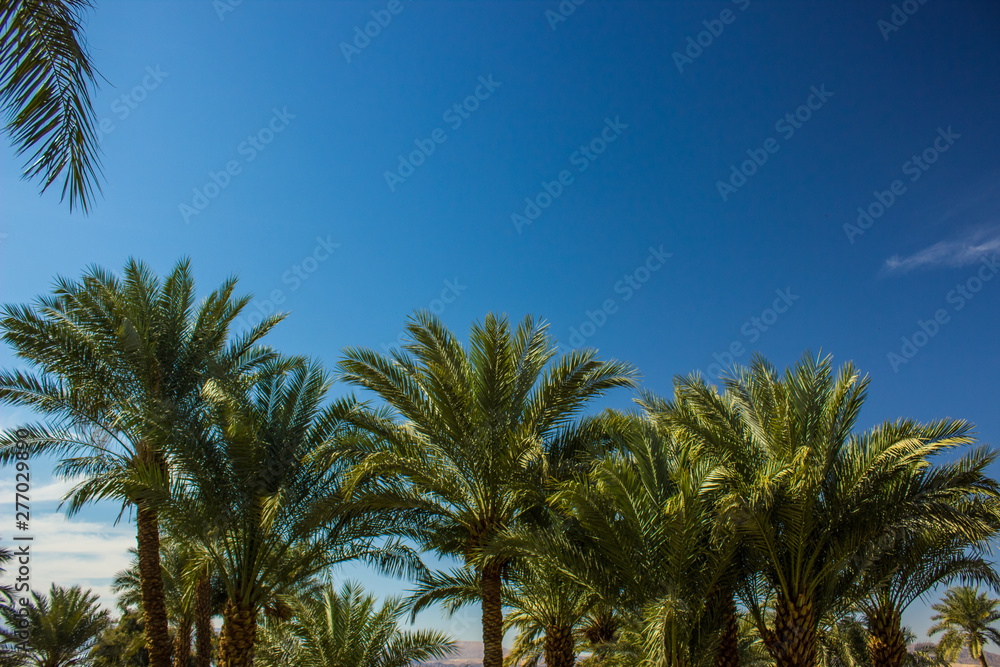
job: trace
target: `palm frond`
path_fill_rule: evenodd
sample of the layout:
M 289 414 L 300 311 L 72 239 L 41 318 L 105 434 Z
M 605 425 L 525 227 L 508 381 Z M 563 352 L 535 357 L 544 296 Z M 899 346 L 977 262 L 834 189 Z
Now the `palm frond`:
M 95 190 L 100 193 L 101 168 L 94 110 L 89 95 L 97 76 L 81 31 L 84 14 L 92 5 L 89 0 L 13 0 L 4 3 L 0 13 L 0 104 L 6 117 L 6 129 L 18 155 L 30 153 L 24 178 L 40 177 L 43 192 L 62 176 L 62 199 L 69 197 L 70 210 L 78 205 L 86 214 L 92 205 Z

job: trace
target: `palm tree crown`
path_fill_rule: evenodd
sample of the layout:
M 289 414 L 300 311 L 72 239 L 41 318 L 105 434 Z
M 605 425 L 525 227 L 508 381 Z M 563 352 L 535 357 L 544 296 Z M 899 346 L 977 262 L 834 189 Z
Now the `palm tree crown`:
M 32 592 L 30 602 L 24 607 L 27 623 L 27 638 L 22 640 L 5 627 L 2 631 L 5 642 L 18 643 L 22 641 L 30 664 L 40 667 L 68 667 L 79 664 L 89 651 L 99 634 L 109 626 L 109 613 L 99 608 L 97 596 L 90 591 L 84 591 L 78 586 L 64 588 L 53 584 L 48 595 Z M 3 607 L 0 611 L 7 628 L 17 628 L 21 617 L 11 607 Z
M 252 664 L 258 615 L 263 609 L 283 614 L 290 598 L 312 583 L 315 576 L 334 564 L 360 559 L 390 574 L 412 574 L 422 569 L 419 557 L 398 539 L 382 539 L 408 520 L 406 513 L 391 514 L 356 505 L 344 485 L 349 462 L 343 443 L 354 429 L 347 417 L 360 408 L 350 397 L 323 405 L 331 384 L 328 375 L 319 365 L 300 358 L 274 360 L 229 386 L 212 383 L 206 390 L 208 411 L 198 417 L 203 423 L 186 425 L 176 437 L 178 488 L 158 502 L 174 536 L 188 540 L 203 550 L 228 593 L 218 659 L 221 667 L 247 667 Z
M 962 647 L 967 647 L 972 658 L 979 660 L 982 667 L 987 667 L 985 648 L 989 642 L 1000 646 L 1000 630 L 996 625 L 1000 618 L 1000 600 L 988 598 L 985 592 L 981 593 L 975 588 L 967 586 L 958 586 L 948 590 L 940 602 L 931 606 L 936 613 L 931 619 L 937 623 L 929 629 L 928 636 L 943 633 L 939 646 L 939 651 L 948 661 L 954 661 Z
M 542 534 L 534 538 L 536 556 L 557 562 L 565 574 L 600 595 L 604 602 L 625 613 L 635 627 L 645 627 L 646 642 L 651 656 L 657 656 L 657 664 L 672 665 L 700 664 L 706 661 L 719 638 L 716 630 L 724 621 L 725 601 L 718 599 L 734 557 L 734 541 L 718 530 L 712 511 L 717 489 L 713 482 L 717 464 L 697 449 L 674 440 L 667 431 L 644 419 L 586 474 L 561 484 L 552 501 L 577 527 L 565 537 Z
M 742 541 L 760 563 L 761 582 L 776 594 L 773 625 L 763 617 L 761 590 L 748 590 L 743 597 L 779 667 L 812 667 L 816 660 L 818 624 L 825 615 L 837 616 L 851 601 L 850 591 L 872 546 L 889 537 L 938 529 L 977 538 L 980 522 L 964 510 L 974 503 L 995 503 L 999 487 L 984 472 L 996 455 L 981 448 L 951 464 L 931 465 L 932 456 L 972 442 L 968 422 L 944 420 L 925 425 L 905 420 L 883 424 L 863 433 L 853 433 L 869 382 L 850 363 L 834 374 L 830 359 L 807 356 L 782 375 L 760 357 L 726 381 L 723 395 L 696 378 L 678 381 L 676 404 L 667 420 L 686 435 L 704 442 L 723 464 L 714 482 L 722 493 L 719 516 L 733 524 Z
M 398 622 L 405 612 L 405 605 L 400 597 L 390 597 L 377 608 L 374 597 L 365 594 L 358 584 L 347 582 L 339 592 L 329 584 L 317 593 L 305 596 L 292 605 L 294 617 L 268 634 L 261 655 L 264 667 L 282 667 L 292 664 L 302 667 L 406 667 L 414 662 L 445 657 L 454 650 L 454 642 L 444 634 L 432 631 L 405 632 L 398 629 Z M 290 635 L 291 642 L 281 642 L 282 635 Z
M 605 433 L 602 418 L 579 419 L 581 410 L 590 400 L 615 387 L 633 387 L 635 372 L 627 363 L 598 361 L 594 350 L 578 351 L 563 355 L 550 365 L 558 351 L 543 325 L 527 317 L 513 330 L 506 318 L 492 315 L 473 325 L 467 349 L 431 313 L 418 313 L 408 327 L 410 341 L 389 358 L 367 349 L 349 348 L 340 366 L 347 382 L 375 391 L 405 422 L 393 422 L 391 412 L 371 413 L 357 422 L 378 438 L 357 470 L 357 479 L 373 480 L 374 496 L 383 506 L 415 509 L 426 515 L 425 548 L 463 559 L 481 581 L 486 667 L 500 667 L 502 624 L 501 582 L 506 564 L 504 557 L 488 555 L 495 538 L 505 530 L 534 518 L 543 507 L 551 473 L 571 463 L 574 454 Z

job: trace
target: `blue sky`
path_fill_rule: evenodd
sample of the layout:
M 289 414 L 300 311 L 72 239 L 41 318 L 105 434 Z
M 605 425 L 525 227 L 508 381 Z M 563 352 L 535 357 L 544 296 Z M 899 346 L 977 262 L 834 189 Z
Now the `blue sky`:
M 999 4 L 991 2 L 713 2 L 466 2 L 101 2 L 86 27 L 96 65 L 106 79 L 94 102 L 103 126 L 104 196 L 86 218 L 16 177 L 21 165 L 7 145 L 1 150 L 0 301 L 21 303 L 49 290 L 55 274 L 75 276 L 94 263 L 118 270 L 133 255 L 165 273 L 181 256 L 191 256 L 200 287 L 207 291 L 235 272 L 261 313 L 274 308 L 292 313 L 270 341 L 289 352 L 314 355 L 333 365 L 345 345 L 390 346 L 415 308 L 432 308 L 459 333 L 490 310 L 543 317 L 564 346 L 593 345 L 604 355 L 634 362 L 652 391 L 668 392 L 674 375 L 763 354 L 782 367 L 810 349 L 854 361 L 873 378 L 863 426 L 898 417 L 969 419 L 987 444 L 1000 440 L 997 394 L 998 255 L 1000 251 Z M 104 590 L 131 539 L 129 526 L 109 527 L 118 508 L 96 506 L 70 525 L 51 513 L 55 500 L 40 502 L 37 582 L 80 580 Z M 418 620 L 475 639 L 478 613 L 450 626 L 428 611 Z M 381 593 L 406 588 L 352 569 Z M 917 607 L 905 619 L 924 634 L 927 612 Z M 10 426 L 26 416 L 3 407 L 0 423 Z M 621 391 L 604 404 L 627 408 L 631 396 Z M 36 485 L 46 484 L 46 462 L 38 461 Z M 0 363 L 15 363 L 5 348 Z

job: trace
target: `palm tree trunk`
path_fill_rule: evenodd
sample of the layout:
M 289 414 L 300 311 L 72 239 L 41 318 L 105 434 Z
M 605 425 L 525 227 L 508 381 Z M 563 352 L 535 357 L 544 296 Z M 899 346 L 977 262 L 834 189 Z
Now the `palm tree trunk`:
M 721 609 L 720 629 L 721 633 L 720 642 L 715 661 L 715 667 L 740 667 L 739 636 L 737 610 L 734 598 L 730 590 L 717 596 Z
M 563 626 L 554 626 L 546 628 L 544 647 L 546 667 L 573 667 L 576 661 L 575 647 L 572 628 Z
M 176 630 L 173 646 L 173 663 L 174 667 L 188 667 L 191 651 L 192 629 L 192 620 L 190 616 L 185 616 Z
M 487 566 L 484 570 L 482 576 L 482 626 L 484 649 L 483 667 L 502 667 L 503 661 L 502 639 L 503 635 L 503 621 L 501 595 L 501 569 L 497 566 Z
M 794 600 L 779 598 L 776 606 L 775 627 L 773 632 L 768 632 L 765 638 L 765 644 L 776 663 L 776 667 L 815 667 L 817 658 L 817 628 L 818 624 L 811 601 L 803 594 L 799 594 Z
M 667 667 L 692 667 L 690 659 L 682 652 L 668 646 L 665 641 L 664 650 L 664 660 L 663 664 Z
M 145 626 L 146 644 L 150 660 L 150 667 L 170 667 L 171 643 L 169 633 L 162 572 L 160 562 L 160 547 L 157 510 L 144 507 L 140 504 L 137 511 L 137 539 L 141 593 Z
M 868 620 L 870 635 L 868 643 L 868 652 L 874 667 L 901 667 L 907 651 L 904 637 L 901 627 L 901 613 L 890 605 L 884 604 L 878 607 Z
M 986 653 L 985 654 L 985 649 L 981 649 L 978 657 L 981 667 L 989 667 L 985 657 Z
M 195 618 L 196 640 L 196 667 L 210 667 L 212 644 L 212 631 L 211 620 L 212 612 L 211 587 L 208 575 L 198 578 L 195 594 Z
M 218 667 L 252 667 L 253 663 L 256 636 L 257 618 L 256 609 L 249 609 L 228 600 L 223 615 L 223 629 L 220 637 Z

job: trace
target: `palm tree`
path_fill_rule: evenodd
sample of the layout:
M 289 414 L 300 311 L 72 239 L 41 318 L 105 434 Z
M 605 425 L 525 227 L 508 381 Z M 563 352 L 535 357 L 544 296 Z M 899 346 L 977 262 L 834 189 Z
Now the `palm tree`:
M 848 612 L 839 617 L 829 616 L 822 619 L 819 625 L 817 637 L 817 667 L 873 667 L 868 649 L 870 635 L 864 624 L 855 612 Z M 775 661 L 761 637 L 758 627 L 750 615 L 741 614 L 738 621 L 739 651 L 739 662 L 746 667 L 774 667 Z M 773 616 L 773 611 L 768 609 L 768 617 Z M 904 627 L 904 635 L 908 630 Z
M 342 442 L 354 429 L 346 418 L 361 407 L 349 397 L 322 407 L 331 383 L 328 375 L 319 365 L 296 358 L 273 361 L 229 386 L 212 382 L 206 389 L 210 411 L 200 417 L 212 426 L 185 425 L 177 436 L 178 488 L 157 501 L 175 537 L 188 540 L 206 552 L 227 593 L 218 661 L 219 667 L 248 667 L 252 665 L 260 611 L 287 616 L 291 598 L 313 583 L 314 577 L 336 563 L 360 559 L 391 574 L 408 574 L 423 570 L 417 555 L 399 539 L 383 539 L 402 521 L 409 521 L 408 514 L 371 511 L 353 502 L 343 484 L 350 462 Z
M 878 551 L 865 565 L 856 586 L 859 599 L 855 604 L 865 615 L 869 632 L 868 649 L 874 667 L 902 667 L 908 656 L 904 628 L 901 624 L 902 614 L 910 604 L 939 584 L 959 579 L 966 584 L 985 583 L 1000 589 L 1000 579 L 990 563 L 982 557 L 983 550 L 988 549 L 991 537 L 996 534 L 999 521 L 995 507 L 971 505 L 964 510 L 971 523 L 977 518 L 981 521 L 978 538 L 970 541 L 967 535 L 934 529 L 910 535 L 890 536 L 877 546 Z M 973 524 L 970 531 L 978 530 Z
M 17 641 L 11 641 L 5 637 L 0 643 L 0 667 L 19 667 L 21 660 L 20 652 L 16 649 L 16 644 L 21 638 L 14 637 Z M 3 582 L 0 586 L 0 614 L 4 610 L 9 610 L 14 598 L 14 588 Z M 13 554 L 6 548 L 0 546 L 0 576 L 5 573 L 5 565 L 13 559 Z M 17 626 L 13 626 L 12 630 L 17 630 Z
M 233 298 L 236 281 L 230 278 L 196 307 L 190 263 L 182 260 L 162 283 L 144 263 L 129 259 L 122 280 L 100 268 L 91 268 L 80 281 L 58 279 L 53 297 L 41 298 L 33 305 L 4 305 L 0 324 L 4 340 L 12 346 L 17 356 L 36 368 L 37 372 L 0 370 L 0 402 L 25 407 L 45 415 L 42 422 L 25 426 L 28 454 L 48 454 L 64 457 L 56 472 L 72 479 L 84 478 L 67 496 L 68 514 L 73 515 L 87 503 L 111 498 L 136 511 L 138 551 L 145 623 L 152 667 L 168 667 L 171 649 L 161 573 L 158 512 L 149 499 L 169 483 L 170 440 L 165 436 L 171 423 L 198 405 L 207 378 L 241 374 L 271 356 L 256 344 L 281 317 L 271 317 L 230 343 L 229 328 L 251 297 Z M 0 439 L 0 463 L 11 463 L 19 451 L 17 429 L 10 429 Z
M 191 546 L 174 543 L 167 548 L 163 562 L 165 590 L 169 620 L 174 623 L 173 662 L 174 667 L 187 667 L 191 653 L 192 629 L 195 637 L 195 667 L 210 667 L 213 645 L 212 617 L 221 613 L 227 595 L 218 577 L 211 576 L 211 562 L 201 549 L 197 556 Z M 133 606 L 141 608 L 141 592 L 137 559 L 128 570 L 117 573 L 111 590 L 119 595 L 119 605 L 127 610 Z M 175 548 L 185 552 L 184 558 L 177 555 Z
M 931 645 L 930 647 L 915 648 L 912 650 L 908 650 L 903 662 L 904 667 L 950 667 L 950 663 L 942 657 L 936 646 Z M 909 647 L 916 643 L 916 636 L 909 627 L 904 627 L 903 633 L 904 637 L 904 644 Z
M 161 565 L 163 572 L 164 592 L 169 622 L 174 625 L 173 667 L 187 667 L 187 658 L 190 652 L 191 612 L 189 600 L 186 600 L 181 580 L 184 564 L 178 556 L 178 552 L 167 548 L 161 548 Z M 128 569 L 118 572 L 113 579 L 111 589 L 119 598 L 118 604 L 121 609 L 128 609 L 133 606 L 141 609 L 141 580 L 136 549 L 132 548 L 128 550 L 133 559 Z
M 543 656 L 546 667 L 571 667 L 577 663 L 578 646 L 583 647 L 588 641 L 583 629 L 588 615 L 598 600 L 591 591 L 566 577 L 561 571 L 541 562 L 520 565 L 512 577 L 512 582 L 506 592 L 507 604 L 511 611 L 505 620 L 505 628 L 518 628 L 519 632 L 508 659 L 509 664 L 534 667 Z
M 932 527 L 973 538 L 974 524 L 963 510 L 970 504 L 996 501 L 998 485 L 984 474 L 995 455 L 979 448 L 951 465 L 931 465 L 931 457 L 972 442 L 967 422 L 944 420 L 925 425 L 904 420 L 883 424 L 861 434 L 853 433 L 868 383 L 849 363 L 835 376 L 829 360 L 807 356 L 782 376 L 761 357 L 726 380 L 723 395 L 697 377 L 677 381 L 677 401 L 671 421 L 690 436 L 702 440 L 723 464 L 713 483 L 721 490 L 720 516 L 733 523 L 739 537 L 760 564 L 761 581 L 775 593 L 773 622 L 768 620 L 754 594 L 743 597 L 779 667 L 815 667 L 819 624 L 823 616 L 838 616 L 859 573 L 857 555 L 871 553 L 873 545 L 887 536 L 920 532 Z
M 433 631 L 404 632 L 399 630 L 398 622 L 405 612 L 405 604 L 400 597 L 388 598 L 377 608 L 375 597 L 366 594 L 358 584 L 347 582 L 339 592 L 328 584 L 317 594 L 309 595 L 293 603 L 294 616 L 269 635 L 263 648 L 264 656 L 272 646 L 281 657 L 277 661 L 262 660 L 263 667 L 283 667 L 292 664 L 302 667 L 406 667 L 414 662 L 445 657 L 454 651 L 455 644 L 447 635 Z M 285 638 L 291 638 L 291 642 L 281 642 Z
M 212 640 L 214 633 L 211 622 L 212 617 L 222 610 L 222 602 L 225 598 L 225 592 L 219 579 L 213 576 L 213 570 L 211 561 L 207 557 L 200 571 L 196 572 L 194 594 L 194 621 L 196 638 L 195 655 L 195 667 L 210 667 L 212 652 Z
M 715 488 L 712 483 L 715 463 L 697 450 L 672 439 L 668 433 L 647 421 L 621 442 L 619 448 L 597 463 L 591 472 L 561 486 L 551 501 L 580 528 L 568 538 L 536 535 L 524 544 L 534 543 L 537 557 L 551 559 L 568 576 L 601 596 L 604 602 L 632 616 L 633 622 L 644 625 L 647 658 L 657 665 L 680 666 L 712 663 L 725 627 L 725 605 L 718 600 L 717 592 L 725 587 L 735 553 L 735 542 L 719 532 L 712 512 Z
M 87 213 L 96 187 L 99 193 L 100 162 L 94 110 L 90 98 L 90 89 L 95 85 L 96 75 L 81 30 L 82 17 L 91 6 L 90 0 L 9 0 L 0 4 L 0 106 L 9 120 L 5 128 L 19 156 L 32 150 L 24 178 L 41 177 L 43 193 L 62 175 L 62 199 L 69 195 L 70 209 L 78 205 Z
M 593 349 L 565 354 L 549 365 L 558 351 L 544 325 L 527 316 L 513 331 L 506 317 L 491 314 L 472 326 L 467 349 L 433 315 L 421 311 L 408 324 L 409 341 L 387 358 L 369 349 L 349 348 L 339 366 L 347 383 L 373 390 L 405 421 L 396 424 L 390 412 L 358 414 L 357 423 L 377 437 L 355 477 L 368 482 L 381 507 L 414 509 L 425 515 L 422 546 L 440 554 L 458 557 L 473 569 L 480 582 L 485 667 L 502 667 L 502 583 L 510 557 L 489 554 L 497 535 L 519 524 L 534 521 L 544 504 L 550 472 L 570 462 L 577 451 L 605 434 L 605 422 L 599 417 L 579 420 L 580 411 L 593 399 L 616 387 L 634 387 L 636 373 L 625 363 L 599 361 Z
M 169 620 L 174 625 L 173 662 L 174 667 L 187 667 L 191 654 L 192 632 L 197 629 L 196 665 L 200 667 L 209 665 L 211 657 L 211 618 L 221 605 L 215 602 L 226 597 L 216 577 L 214 590 L 212 578 L 208 575 L 211 565 L 205 553 L 192 545 L 169 537 L 161 543 L 164 586 Z M 141 608 L 141 584 L 136 549 L 130 549 L 133 559 L 129 568 L 118 573 L 114 578 L 111 589 L 119 598 L 119 606 L 125 609 L 136 607 Z
M 1000 646 L 1000 630 L 995 625 L 1000 619 L 1000 600 L 989 598 L 974 587 L 959 586 L 948 589 L 941 601 L 931 606 L 936 613 L 931 619 L 938 622 L 928 630 L 928 636 L 943 633 L 938 646 L 941 655 L 951 663 L 956 659 L 961 648 L 967 647 L 972 658 L 979 660 L 981 667 L 988 667 L 985 654 L 985 645 L 991 642 Z
M 739 542 L 731 523 L 721 512 L 720 503 L 722 499 L 719 488 L 714 479 L 720 468 L 720 463 L 711 447 L 705 447 L 705 441 L 683 428 L 678 428 L 674 416 L 678 409 L 674 404 L 646 391 L 635 401 L 640 405 L 645 422 L 652 425 L 662 442 L 673 442 L 674 454 L 661 447 L 660 455 L 674 457 L 673 466 L 681 465 L 679 480 L 689 472 L 682 464 L 688 459 L 698 460 L 703 474 L 709 475 L 705 480 L 703 510 L 710 513 L 711 528 L 703 546 L 713 553 L 713 566 L 719 568 L 715 587 L 707 592 L 708 618 L 712 628 L 714 651 L 713 667 L 740 667 L 744 662 L 741 650 L 741 619 L 736 602 L 737 588 L 758 594 L 766 592 L 759 590 L 761 582 L 759 563 L 755 563 L 753 557 Z
M 582 628 L 587 643 L 592 646 L 596 646 L 614 641 L 621 625 L 621 616 L 614 607 L 598 600 L 585 616 Z
M 142 615 L 134 609 L 125 609 L 114 625 L 107 628 L 99 636 L 88 657 L 92 667 L 148 667 L 150 663 L 146 646 L 144 625 Z
M 15 636 L 11 630 L 6 629 L 0 630 L 5 642 L 20 643 L 30 664 L 39 667 L 68 667 L 79 664 L 89 651 L 98 636 L 109 624 L 108 612 L 99 608 L 97 596 L 90 591 L 84 591 L 78 586 L 63 588 L 53 584 L 47 596 L 33 591 L 29 603 L 23 607 L 28 633 L 24 639 Z M 3 608 L 0 612 L 8 628 L 15 628 L 23 616 L 9 608 Z
M 167 536 L 162 544 L 165 593 L 168 605 L 168 617 L 175 625 L 173 656 L 174 667 L 186 667 L 190 655 L 191 633 L 193 628 L 195 639 L 195 667 L 210 667 L 213 648 L 214 631 L 212 625 L 212 618 L 221 613 L 226 599 L 226 593 L 218 576 L 214 576 L 211 558 L 205 551 L 190 543 Z M 141 609 L 140 580 L 137 560 L 131 567 L 116 576 L 111 590 L 119 595 L 119 604 L 125 608 L 136 606 Z
M 817 667 L 879 667 L 877 663 L 871 663 L 871 652 L 867 649 L 870 645 L 870 635 L 866 627 L 855 615 L 848 614 L 838 619 L 828 618 L 821 622 L 818 635 L 818 658 Z
M 738 639 L 738 664 L 744 667 L 774 667 L 775 663 L 774 659 L 768 650 L 760 634 L 758 626 L 749 614 L 740 614 L 737 621 L 738 629 L 737 633 Z
M 593 592 L 566 577 L 548 562 L 522 559 L 509 567 L 501 595 L 503 606 L 511 610 L 504 618 L 504 633 L 517 627 L 518 633 L 511 651 L 504 659 L 506 665 L 533 667 L 544 657 L 546 666 L 557 667 L 576 664 L 577 644 L 584 645 L 587 641 L 582 625 L 589 620 L 595 625 L 606 619 L 586 619 L 598 601 Z M 451 615 L 464 606 L 480 604 L 482 596 L 481 580 L 474 568 L 466 566 L 443 572 L 429 573 L 418 580 L 417 586 L 406 603 L 411 612 L 411 619 L 433 602 L 444 602 L 444 612 Z M 602 629 L 593 628 L 599 633 Z

